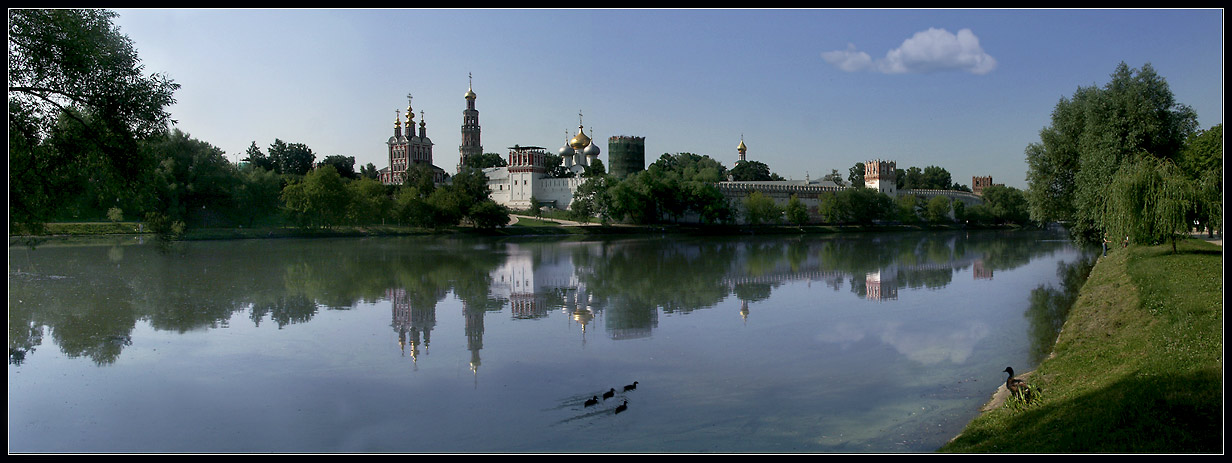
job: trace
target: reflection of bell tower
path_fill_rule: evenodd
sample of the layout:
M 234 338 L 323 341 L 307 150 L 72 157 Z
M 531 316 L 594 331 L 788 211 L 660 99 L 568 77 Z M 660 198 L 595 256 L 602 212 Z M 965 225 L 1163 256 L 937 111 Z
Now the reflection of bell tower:
M 750 312 L 748 302 L 747 300 L 741 300 L 741 305 L 740 314 L 743 321 L 747 321 L 748 316 Z
M 484 322 L 484 310 L 480 309 L 472 309 L 469 305 L 463 302 L 463 313 L 465 320 L 465 332 L 467 340 L 467 349 L 471 352 L 470 369 L 477 379 L 477 372 L 481 363 L 479 352 L 483 346 Z
M 426 349 L 430 344 L 430 334 L 435 324 L 435 307 L 415 307 L 404 289 L 389 289 L 386 296 L 391 300 L 392 312 L 392 325 L 398 336 L 398 341 L 400 348 L 405 356 L 409 345 L 412 361 L 416 366 L 421 346 Z

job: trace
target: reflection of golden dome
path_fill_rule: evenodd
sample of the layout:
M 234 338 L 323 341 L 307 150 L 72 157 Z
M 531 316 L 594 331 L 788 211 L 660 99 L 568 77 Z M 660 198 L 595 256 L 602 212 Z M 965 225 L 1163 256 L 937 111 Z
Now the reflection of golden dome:
M 572 148 L 576 150 L 580 150 L 591 144 L 591 140 L 583 131 L 582 126 L 579 126 L 579 133 L 568 143 Z

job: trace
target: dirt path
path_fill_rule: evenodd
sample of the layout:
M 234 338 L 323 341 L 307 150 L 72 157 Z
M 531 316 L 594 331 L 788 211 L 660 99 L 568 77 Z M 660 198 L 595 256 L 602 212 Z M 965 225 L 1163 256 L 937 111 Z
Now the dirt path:
M 583 226 L 596 225 L 592 223 L 584 223 L 559 219 L 543 217 L 538 218 L 524 215 L 520 215 L 510 214 L 511 220 L 509 225 L 515 224 L 521 218 L 538 220 L 548 222 L 552 222 L 566 226 Z

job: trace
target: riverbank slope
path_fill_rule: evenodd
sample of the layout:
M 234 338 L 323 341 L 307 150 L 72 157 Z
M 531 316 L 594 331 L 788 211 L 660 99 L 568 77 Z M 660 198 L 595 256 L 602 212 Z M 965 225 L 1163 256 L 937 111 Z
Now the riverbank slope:
M 962 433 L 938 451 L 960 453 L 1221 453 L 1223 449 L 1223 322 L 1222 245 L 1195 239 L 1178 243 L 1178 253 L 1172 254 L 1170 245 L 1118 248 L 1100 258 L 1069 314 L 1050 357 L 1027 377 L 1041 398 L 1026 407 L 994 406 L 971 422 Z

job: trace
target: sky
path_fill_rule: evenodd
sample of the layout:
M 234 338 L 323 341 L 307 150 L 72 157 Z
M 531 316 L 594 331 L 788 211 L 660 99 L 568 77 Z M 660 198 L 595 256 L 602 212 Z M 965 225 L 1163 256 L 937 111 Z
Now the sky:
M 738 158 L 736 147 L 743 139 L 749 160 L 763 162 L 786 179 L 817 179 L 835 169 L 845 178 L 853 164 L 875 159 L 896 161 L 898 168 L 940 166 L 958 183 L 970 186 L 972 176 L 992 176 L 995 183 L 1026 189 L 1025 147 L 1038 141 L 1057 103 L 1081 87 L 1105 85 L 1120 62 L 1136 69 L 1148 63 L 1167 81 L 1177 101 L 1195 109 L 1202 130 L 1223 122 L 1223 9 L 1066 9 L 1060 10 L 850 9 L 118 9 L 114 24 L 131 39 L 146 73 L 162 73 L 181 85 L 169 110 L 176 128 L 217 147 L 237 162 L 253 142 L 265 153 L 275 139 L 308 145 L 320 160 L 329 155 L 354 156 L 358 165 L 388 166 L 386 143 L 410 94 L 417 124 L 423 114 L 436 165 L 455 172 L 467 86 L 476 93 L 484 152 L 507 153 L 510 146 L 542 146 L 555 153 L 581 126 L 598 141 L 606 164 L 608 136 L 644 136 L 648 165 L 664 153 L 689 152 L 711 156 L 730 168 Z

